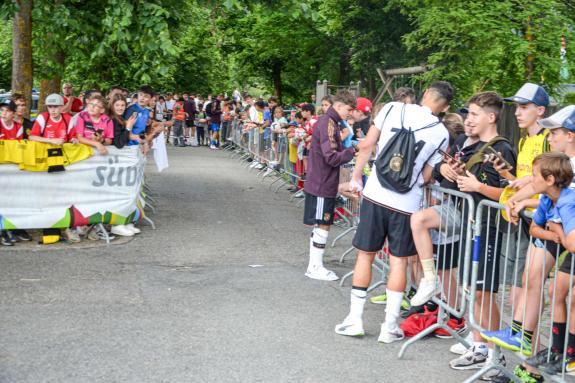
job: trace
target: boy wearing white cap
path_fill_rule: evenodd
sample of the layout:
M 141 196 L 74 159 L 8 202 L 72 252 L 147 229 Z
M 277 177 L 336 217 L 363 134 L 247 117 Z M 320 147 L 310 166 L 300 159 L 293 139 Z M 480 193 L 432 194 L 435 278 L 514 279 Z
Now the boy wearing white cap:
M 45 102 L 48 112 L 44 112 L 38 115 L 31 130 L 29 140 L 60 145 L 66 142 L 78 143 L 75 129 L 70 123 L 71 116 L 61 111 L 64 105 L 64 100 L 62 96 L 58 94 L 52 94 L 47 97 Z

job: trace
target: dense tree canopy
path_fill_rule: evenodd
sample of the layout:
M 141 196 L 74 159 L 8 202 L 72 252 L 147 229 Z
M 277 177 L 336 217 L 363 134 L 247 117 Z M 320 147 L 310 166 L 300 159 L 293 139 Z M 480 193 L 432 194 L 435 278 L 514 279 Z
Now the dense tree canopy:
M 132 88 L 146 82 L 162 90 L 188 90 L 200 93 L 217 92 L 256 87 L 263 93 L 278 95 L 289 101 L 306 97 L 314 90 L 316 81 L 325 79 L 337 85 L 362 80 L 365 94 L 374 97 L 381 84 L 375 68 L 391 68 L 424 64 L 433 65 L 433 69 L 423 75 L 404 79 L 410 83 L 447 79 L 455 84 L 460 102 L 477 90 L 495 90 L 508 94 L 526 81 L 545 84 L 552 93 L 565 79 L 560 78 L 561 61 L 559 53 L 562 36 L 566 36 L 568 65 L 572 65 L 575 9 L 573 2 L 565 0 L 515 0 L 463 2 L 452 0 L 183 0 L 106 0 L 98 2 L 86 2 L 79 0 L 34 0 L 32 14 L 34 85 L 49 90 L 59 86 L 61 80 L 72 81 L 81 89 L 96 87 L 105 89 L 117 83 Z M 14 1 L 0 6 L 0 32 L 4 38 L 0 42 L 0 88 L 9 88 L 12 65 L 12 22 L 22 0 Z

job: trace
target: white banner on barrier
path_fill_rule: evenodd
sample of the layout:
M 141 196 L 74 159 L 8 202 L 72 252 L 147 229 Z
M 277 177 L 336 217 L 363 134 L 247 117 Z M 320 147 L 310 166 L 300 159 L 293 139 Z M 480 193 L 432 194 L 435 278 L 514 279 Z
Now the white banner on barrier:
M 17 165 L 5 164 L 0 165 L 0 227 L 5 229 L 18 228 L 24 229 L 37 228 L 68 227 L 100 222 L 120 224 L 139 219 L 141 215 L 138 200 L 144 173 L 145 159 L 137 145 L 120 149 L 108 146 L 109 155 L 101 156 L 96 152 L 92 157 L 67 166 L 65 171 L 53 173 L 21 171 Z

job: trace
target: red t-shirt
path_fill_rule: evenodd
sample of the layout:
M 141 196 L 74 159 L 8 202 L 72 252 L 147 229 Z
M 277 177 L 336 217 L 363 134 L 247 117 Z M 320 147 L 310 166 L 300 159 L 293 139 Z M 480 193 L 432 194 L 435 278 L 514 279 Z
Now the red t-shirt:
M 7 129 L 0 118 L 0 140 L 19 140 L 24 139 L 24 130 L 22 125 L 18 122 L 14 121 L 11 129 Z
M 80 98 L 76 97 L 75 97 L 73 101 L 72 100 L 71 112 L 78 113 L 82 111 L 83 109 L 83 103 Z M 67 104 L 68 102 L 68 98 L 64 96 L 64 103 Z
M 49 116 L 47 118 L 44 113 L 38 115 L 29 136 L 40 136 L 46 138 L 62 138 L 67 142 L 76 137 L 76 132 L 75 128 L 71 126 L 70 120 L 70 116 L 66 114 L 62 114 L 62 118 L 58 122 L 54 122 Z M 42 134 L 41 124 L 45 126 Z

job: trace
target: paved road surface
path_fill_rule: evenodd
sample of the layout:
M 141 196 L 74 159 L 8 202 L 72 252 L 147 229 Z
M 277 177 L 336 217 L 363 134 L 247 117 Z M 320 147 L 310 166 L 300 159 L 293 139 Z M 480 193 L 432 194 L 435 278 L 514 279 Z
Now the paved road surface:
M 397 360 L 398 344 L 386 345 L 378 344 L 379 327 L 384 315 L 384 307 L 367 304 L 364 318 L 367 335 L 364 339 L 352 339 L 335 335 L 332 328 L 348 313 L 349 286 L 342 288 L 336 283 L 309 280 L 303 276 L 307 261 L 309 230 L 301 224 L 302 210 L 288 200 L 289 192 L 271 193 L 258 179 L 223 153 L 200 148 L 170 148 L 171 168 L 160 175 L 150 166 L 150 184 L 160 196 L 159 211 L 153 216 L 158 230 L 144 227 L 142 234 L 127 244 L 87 249 L 72 248 L 31 252 L 0 250 L 0 382 L 398 382 L 460 382 L 469 374 L 448 369 L 450 340 L 430 339 L 409 349 L 406 360 Z M 352 267 L 353 258 L 341 266 L 335 260 L 348 243 L 343 243 L 334 249 L 328 249 L 330 266 L 341 275 Z

